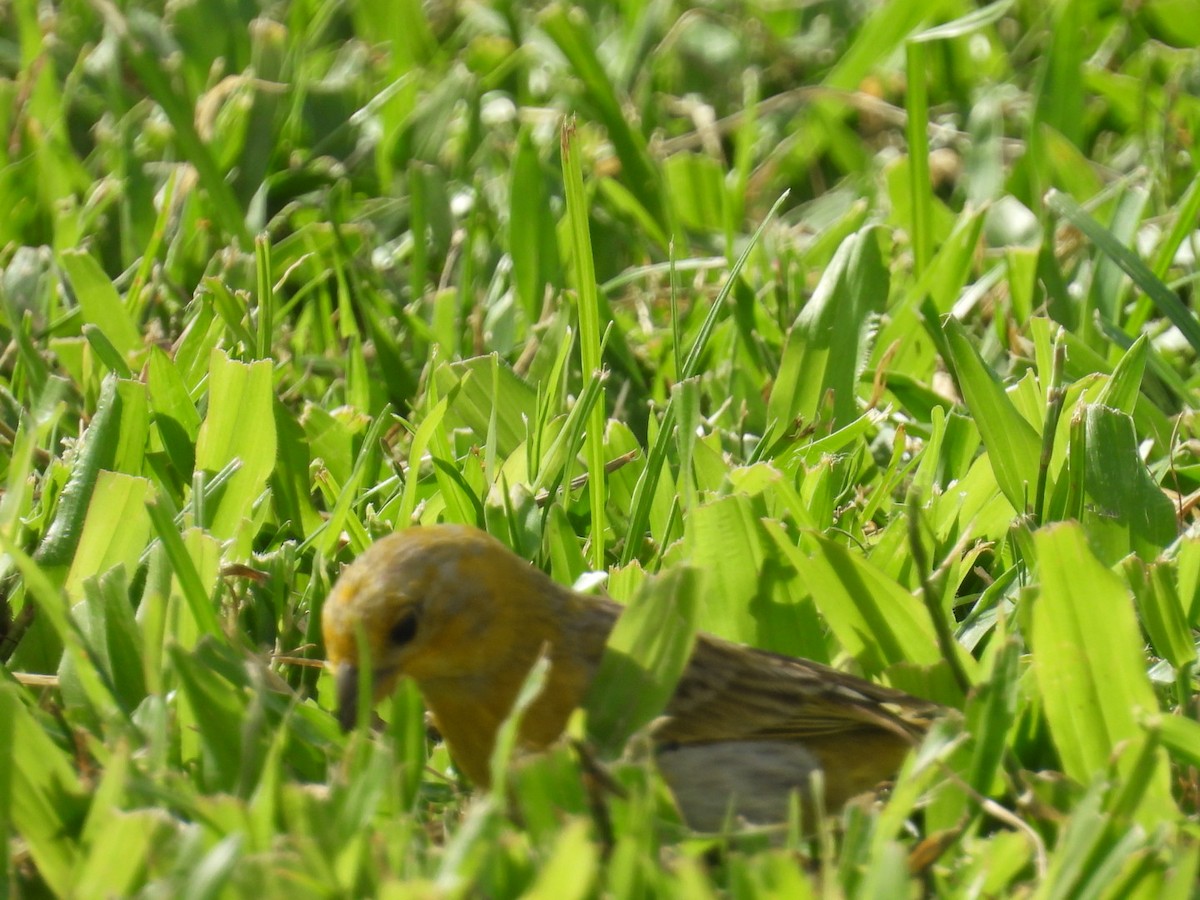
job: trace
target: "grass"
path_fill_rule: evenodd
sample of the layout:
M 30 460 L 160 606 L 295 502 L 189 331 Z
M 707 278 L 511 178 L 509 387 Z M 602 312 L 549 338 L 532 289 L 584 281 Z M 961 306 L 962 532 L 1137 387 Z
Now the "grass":
M 1200 31 L 1183 3 L 821 3 L 423 4 L 415 1 L 43 5 L 22 0 L 0 8 L 0 479 L 0 823 L 3 896 L 885 896 L 1190 897 L 1200 871 L 1196 665 L 1200 602 L 1197 263 Z M 638 751 L 587 740 L 597 723 L 629 717 L 610 697 L 572 725 L 577 744 L 498 766 L 506 789 L 472 794 L 425 731 L 419 695 L 407 687 L 385 706 L 380 732 L 340 735 L 321 658 L 318 612 L 338 569 L 381 532 L 433 520 L 478 523 L 566 584 L 599 569 L 620 601 L 644 589 L 705 631 L 843 667 L 959 709 L 914 753 L 887 796 L 780 834 L 692 835 Z M 670 655 L 688 640 L 652 602 L 620 631 L 632 652 Z M 589 792 L 598 763 L 624 790 Z

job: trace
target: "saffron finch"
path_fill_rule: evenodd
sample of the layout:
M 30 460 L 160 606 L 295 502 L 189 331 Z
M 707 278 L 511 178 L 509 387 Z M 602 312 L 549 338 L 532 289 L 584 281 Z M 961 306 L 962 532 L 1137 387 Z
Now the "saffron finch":
M 403 675 L 414 679 L 458 767 L 476 784 L 487 785 L 493 741 L 531 667 L 543 652 L 550 658 L 545 683 L 520 722 L 519 743 L 527 749 L 543 749 L 559 737 L 572 711 L 582 703 L 622 607 L 609 599 L 579 594 L 558 584 L 484 532 L 468 526 L 435 525 L 404 530 L 380 539 L 344 570 L 323 607 L 323 628 L 327 659 L 335 675 L 339 720 L 347 731 L 357 720 L 361 636 L 367 643 L 375 701 L 388 695 Z M 741 646 L 699 633 L 691 658 L 662 716 L 651 728 L 656 762 L 688 823 L 699 830 L 718 830 L 731 814 L 753 824 L 786 821 L 791 791 L 798 791 L 811 811 L 811 775 L 822 773 L 825 809 L 832 810 L 891 777 L 941 707 L 818 664 Z

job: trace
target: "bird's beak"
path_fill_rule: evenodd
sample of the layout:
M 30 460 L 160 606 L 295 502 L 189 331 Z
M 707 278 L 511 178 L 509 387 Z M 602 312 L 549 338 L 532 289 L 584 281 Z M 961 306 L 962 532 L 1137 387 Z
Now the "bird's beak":
M 344 732 L 348 732 L 354 728 L 357 723 L 358 716 L 359 672 L 358 667 L 347 663 L 338 665 L 335 675 L 335 680 L 337 700 L 337 716 L 339 724 Z

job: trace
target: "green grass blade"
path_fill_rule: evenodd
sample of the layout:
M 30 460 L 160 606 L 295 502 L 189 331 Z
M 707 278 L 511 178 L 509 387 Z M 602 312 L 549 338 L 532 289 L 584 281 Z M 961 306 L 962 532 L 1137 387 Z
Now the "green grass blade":
M 601 346 L 603 325 L 597 287 L 577 136 L 574 122 L 564 119 L 561 131 L 561 147 L 568 230 L 570 234 L 578 299 L 580 364 L 585 383 L 602 380 Z M 607 527 L 606 508 L 604 434 L 605 412 L 604 392 L 601 382 L 598 400 L 589 413 L 584 441 L 584 450 L 589 478 L 588 484 L 591 503 L 591 525 L 590 538 L 592 565 L 598 570 L 604 566 Z
M 1032 500 L 1037 483 L 1037 468 L 1041 450 L 1039 437 L 1034 429 L 1018 411 L 986 366 L 960 322 L 952 318 L 945 323 L 944 328 L 957 380 L 967 407 L 980 431 L 999 486 L 1016 511 L 1023 512 Z
M 1118 241 L 1111 233 L 1085 212 L 1073 198 L 1059 191 L 1051 191 L 1046 198 L 1047 205 L 1086 235 L 1106 256 L 1114 261 L 1152 301 L 1159 311 L 1175 325 L 1195 350 L 1200 352 L 1200 321 L 1192 311 L 1187 308 L 1176 294 L 1163 284 L 1133 250 Z
M 1081 527 L 1062 524 L 1034 534 L 1042 590 L 1033 607 L 1031 638 L 1035 673 L 1050 728 L 1066 773 L 1082 783 L 1089 783 L 1097 772 L 1103 771 L 1118 748 L 1124 748 L 1117 762 L 1118 771 L 1128 771 L 1140 741 L 1145 740 L 1138 719 L 1155 714 L 1159 708 L 1142 664 L 1139 631 L 1127 591 L 1120 582 L 1089 550 Z M 1173 809 L 1165 761 L 1155 769 L 1138 817 L 1149 822 L 1171 814 Z
M 680 567 L 647 581 L 623 613 L 610 636 L 585 705 L 589 712 L 588 727 L 605 755 L 615 755 L 634 732 L 648 724 L 665 706 L 684 670 L 694 642 L 699 578 L 694 570 Z

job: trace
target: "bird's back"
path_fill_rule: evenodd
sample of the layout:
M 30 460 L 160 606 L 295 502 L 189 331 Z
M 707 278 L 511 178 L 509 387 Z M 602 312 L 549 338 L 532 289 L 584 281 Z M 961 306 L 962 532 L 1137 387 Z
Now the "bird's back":
M 681 742 L 727 739 L 805 740 L 870 729 L 890 733 L 909 744 L 923 733 L 940 710 L 937 705 L 814 662 L 741 646 L 701 633 L 692 656 L 666 711 L 669 720 L 661 725 L 660 739 Z
M 798 792 L 806 813 L 813 813 L 812 778 L 820 772 L 824 808 L 837 809 L 849 799 L 893 777 L 907 753 L 941 711 L 940 706 L 816 663 L 738 645 L 700 633 L 687 666 L 663 714 L 652 727 L 658 767 L 674 793 L 687 822 L 703 831 L 720 829 L 729 813 L 750 822 L 768 823 L 786 820 L 792 791 Z M 609 601 L 590 600 L 587 607 L 588 632 L 608 634 L 621 608 Z M 604 644 L 593 637 L 589 650 L 597 663 Z

